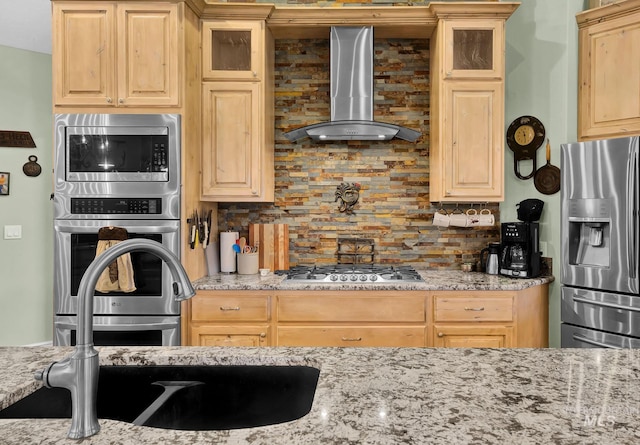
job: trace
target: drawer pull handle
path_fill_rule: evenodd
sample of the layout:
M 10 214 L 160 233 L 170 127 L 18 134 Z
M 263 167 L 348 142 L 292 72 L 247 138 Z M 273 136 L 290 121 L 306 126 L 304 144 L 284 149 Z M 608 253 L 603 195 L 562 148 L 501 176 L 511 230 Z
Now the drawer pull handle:
M 220 309 L 222 311 L 239 311 L 240 309 L 241 308 L 237 306 L 235 307 L 225 307 L 221 306 Z
M 467 311 L 483 311 L 486 309 L 483 307 L 476 307 L 478 308 L 470 307 L 465 307 L 464 310 Z
M 444 333 L 442 332 L 438 332 L 437 336 L 439 337 L 443 337 L 444 335 Z
M 341 337 L 342 341 L 357 342 L 362 341 L 362 337 Z

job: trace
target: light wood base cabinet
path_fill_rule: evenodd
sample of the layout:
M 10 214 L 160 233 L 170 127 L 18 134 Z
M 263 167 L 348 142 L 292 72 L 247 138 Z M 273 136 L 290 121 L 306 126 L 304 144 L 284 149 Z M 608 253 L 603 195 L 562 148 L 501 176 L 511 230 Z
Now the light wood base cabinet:
M 239 291 L 201 291 L 186 304 L 182 321 L 187 324 L 185 345 L 213 346 L 376 347 L 471 347 L 503 348 L 516 347 L 548 347 L 548 283 L 519 291 Z
M 433 347 L 548 347 L 548 284 L 519 291 L 477 291 L 469 292 L 453 291 L 433 292 L 429 304 L 433 316 L 430 331 Z
M 183 307 L 187 317 L 182 320 L 188 324 L 187 332 L 189 337 L 182 343 L 197 346 L 269 346 L 271 342 L 270 336 L 271 326 L 271 297 L 268 293 L 260 292 L 225 291 L 198 291 L 196 296 L 188 301 L 187 305 Z

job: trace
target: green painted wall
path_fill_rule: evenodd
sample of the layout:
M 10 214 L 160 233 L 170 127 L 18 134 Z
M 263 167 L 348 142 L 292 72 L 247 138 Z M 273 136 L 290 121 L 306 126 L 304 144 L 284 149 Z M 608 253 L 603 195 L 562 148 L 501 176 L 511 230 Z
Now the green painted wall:
M 49 341 L 52 337 L 53 216 L 52 205 L 49 199 L 52 188 L 52 150 L 51 55 L 0 46 L 0 130 L 30 131 L 37 148 L 14 148 L 0 147 L 0 171 L 10 173 L 10 196 L 0 196 L 0 345 L 21 345 Z M 43 172 L 37 177 L 28 177 L 23 172 L 22 167 L 32 155 L 36 155 Z M 22 225 L 22 239 L 4 240 L 4 225 Z
M 575 141 L 577 137 L 577 27 L 574 15 L 584 9 L 584 0 L 524 0 L 507 23 L 506 42 L 506 93 L 505 130 L 514 119 L 523 115 L 534 115 L 543 123 L 551 144 L 551 164 L 560 167 L 560 144 Z M 553 273 L 557 279 L 550 287 L 549 323 L 550 327 L 550 346 L 560 347 L 560 282 L 561 274 L 560 209 L 560 193 L 545 196 L 536 190 L 532 179 L 522 181 L 514 175 L 513 154 L 510 149 L 505 148 L 505 177 L 506 187 L 505 201 L 500 207 L 502 221 L 517 221 L 516 204 L 527 198 L 537 198 L 543 200 L 545 204 L 541 220 L 541 244 L 544 256 L 553 258 Z M 546 162 L 544 145 L 537 152 L 537 166 L 542 166 Z M 521 165 L 521 174 L 531 171 L 531 163 Z

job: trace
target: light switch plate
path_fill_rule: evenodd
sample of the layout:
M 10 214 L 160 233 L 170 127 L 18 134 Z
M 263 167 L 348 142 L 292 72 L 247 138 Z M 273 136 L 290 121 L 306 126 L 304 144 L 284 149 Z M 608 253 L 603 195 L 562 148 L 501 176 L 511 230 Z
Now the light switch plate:
M 20 225 L 5 225 L 4 228 L 4 239 L 21 239 L 22 237 L 22 226 Z

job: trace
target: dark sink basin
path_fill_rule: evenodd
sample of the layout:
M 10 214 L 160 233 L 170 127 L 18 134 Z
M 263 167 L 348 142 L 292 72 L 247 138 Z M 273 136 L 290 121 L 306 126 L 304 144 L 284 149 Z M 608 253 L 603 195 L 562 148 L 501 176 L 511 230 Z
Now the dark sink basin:
M 186 430 L 215 430 L 254 427 L 275 424 L 295 420 L 307 414 L 311 408 L 319 375 L 319 369 L 306 366 L 101 366 L 99 375 L 97 412 L 100 419 L 111 419 L 153 427 Z M 0 418 L 71 418 L 71 398 L 68 390 L 57 388 L 42 388 L 1 411 Z

